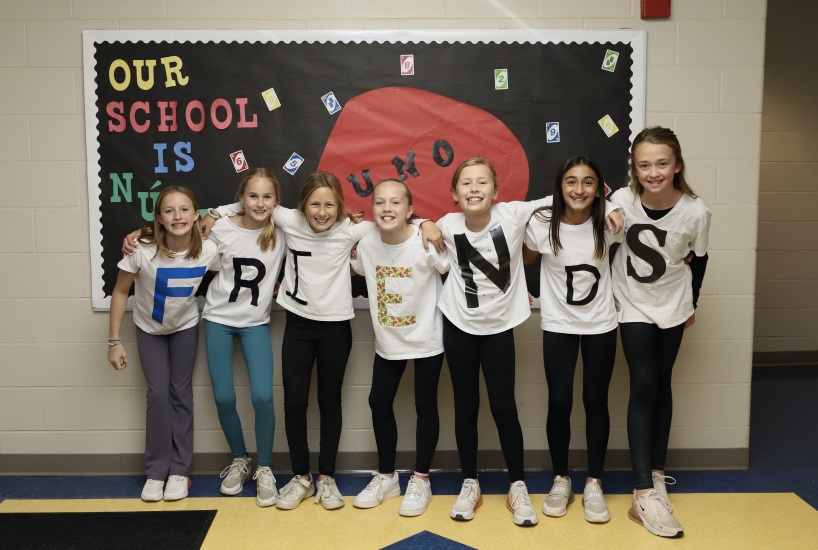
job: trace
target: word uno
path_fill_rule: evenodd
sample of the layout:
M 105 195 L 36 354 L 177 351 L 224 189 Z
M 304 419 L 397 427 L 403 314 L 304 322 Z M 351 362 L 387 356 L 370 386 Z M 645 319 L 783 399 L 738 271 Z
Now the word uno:
M 415 164 L 415 158 L 416 154 L 412 151 L 407 151 L 407 162 L 396 155 L 391 159 L 391 164 L 395 167 L 397 174 L 397 179 L 402 182 L 406 181 L 410 175 L 416 178 L 420 176 Z M 452 164 L 454 157 L 453 149 L 450 143 L 444 139 L 439 139 L 432 145 L 432 157 L 435 163 L 441 167 L 446 167 Z M 365 187 L 362 187 L 356 173 L 350 173 L 346 180 L 351 183 L 357 195 L 361 197 L 366 197 L 372 194 L 374 190 L 374 186 L 371 179 L 371 170 L 367 168 L 362 170 L 361 175 L 364 181 Z M 441 156 L 441 149 L 443 153 Z
M 152 116 L 151 108 L 152 102 L 136 101 L 127 108 L 127 116 L 124 102 L 111 102 L 106 104 L 106 112 L 109 117 L 107 130 L 112 133 L 120 133 L 126 131 L 129 126 L 138 133 L 146 133 L 154 122 L 158 123 L 156 129 L 160 132 L 178 132 L 178 101 L 155 101 L 156 115 Z M 200 132 L 204 129 L 209 118 L 211 125 L 219 130 L 225 130 L 233 124 L 234 113 L 233 108 L 226 98 L 216 98 L 207 109 L 200 100 L 190 101 L 184 108 L 184 122 L 191 131 Z M 254 128 L 258 127 L 257 114 L 253 113 L 248 121 L 246 109 L 248 100 L 246 97 L 233 100 L 238 108 L 236 128 Z
M 179 56 L 168 56 L 160 59 L 165 71 L 165 88 L 174 87 L 178 84 L 184 86 L 188 83 L 189 77 L 182 75 L 181 70 L 183 62 Z M 116 59 L 110 64 L 108 75 L 111 86 L 118 91 L 124 91 L 129 87 L 131 80 L 131 69 L 127 62 L 121 59 Z M 154 59 L 136 60 L 132 61 L 138 87 L 143 90 L 151 90 L 154 85 L 155 68 L 158 62 Z M 145 66 L 147 69 L 147 77 L 143 75 Z M 122 72 L 122 78 L 118 78 L 118 72 Z

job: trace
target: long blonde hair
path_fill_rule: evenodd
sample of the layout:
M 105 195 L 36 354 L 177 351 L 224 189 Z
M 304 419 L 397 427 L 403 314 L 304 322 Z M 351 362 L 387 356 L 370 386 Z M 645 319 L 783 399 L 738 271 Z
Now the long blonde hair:
M 280 183 L 273 171 L 264 167 L 258 167 L 247 172 L 240 182 L 236 192 L 236 200 L 241 201 L 241 198 L 244 193 L 249 182 L 253 178 L 262 178 L 271 182 L 273 186 L 273 192 L 276 205 L 280 204 Z M 274 249 L 276 244 L 276 230 L 271 213 L 269 221 L 257 239 L 257 243 L 262 251 Z M 246 212 L 243 210 L 238 214 L 242 215 Z
M 637 147 L 643 143 L 648 143 L 658 145 L 665 145 L 670 148 L 681 168 L 678 172 L 674 174 L 673 183 L 674 188 L 693 198 L 697 197 L 687 181 L 685 173 L 685 165 L 679 140 L 673 131 L 667 128 L 657 126 L 644 129 L 637 135 L 631 147 L 631 164 L 630 169 L 631 173 L 630 186 L 636 196 L 643 194 L 644 188 L 639 181 L 636 172 L 636 168 L 634 160 L 634 154 Z
M 165 257 L 172 258 L 173 254 L 167 244 L 167 234 L 166 230 L 159 220 L 160 218 L 162 204 L 166 197 L 173 193 L 180 193 L 189 198 L 197 216 L 191 229 L 191 242 L 185 257 L 196 259 L 201 254 L 203 242 L 199 228 L 199 209 L 198 200 L 192 190 L 186 187 L 173 185 L 162 189 L 155 202 L 153 223 L 145 226 L 141 232 L 140 241 L 147 244 L 155 244 L 157 251 L 153 258 L 160 254 Z

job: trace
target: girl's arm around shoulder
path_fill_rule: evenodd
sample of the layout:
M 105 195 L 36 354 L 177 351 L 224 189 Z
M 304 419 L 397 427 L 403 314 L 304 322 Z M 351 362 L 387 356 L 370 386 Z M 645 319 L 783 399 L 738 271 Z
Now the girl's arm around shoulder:
M 450 269 L 450 262 L 449 255 L 444 251 L 439 252 L 433 248 L 423 246 L 427 265 L 432 268 L 436 269 L 441 274 L 447 273 Z

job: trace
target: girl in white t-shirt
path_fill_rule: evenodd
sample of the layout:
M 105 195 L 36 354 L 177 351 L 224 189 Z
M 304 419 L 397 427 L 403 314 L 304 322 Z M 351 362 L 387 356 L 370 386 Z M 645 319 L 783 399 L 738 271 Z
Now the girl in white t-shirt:
M 666 481 L 676 482 L 665 476 L 664 469 L 672 417 L 672 370 L 685 330 L 695 322 L 695 308 L 706 265 L 711 213 L 687 184 L 680 144 L 675 134 L 667 128 L 651 127 L 639 133 L 631 146 L 631 185 L 615 192 L 610 199 L 624 209 L 626 223 L 625 240 L 613 263 L 614 293 L 617 305 L 623 349 L 630 372 L 630 397 L 628 409 L 628 435 L 635 482 L 634 500 L 628 516 L 657 536 L 679 537 L 683 532 L 667 496 Z
M 145 472 L 148 478 L 140 495 L 143 501 L 178 500 L 187 497 L 190 482 L 189 473 L 193 452 L 193 399 L 191 379 L 197 351 L 199 314 L 195 294 L 207 270 L 218 269 L 218 253 L 214 244 L 202 241 L 198 226 L 199 213 L 195 195 L 188 188 L 171 186 L 162 190 L 156 200 L 153 225 L 145 228 L 140 239 L 142 246 L 119 262 L 120 271 L 111 297 L 108 345 L 108 360 L 115 369 L 120 370 L 127 367 L 127 355 L 123 346 L 120 330 L 131 286 L 135 285 L 133 304 L 133 320 L 136 327 L 137 348 L 147 385 Z
M 538 524 L 538 515 L 531 504 L 525 482 L 523 437 L 515 400 L 515 353 L 513 328 L 531 316 L 523 267 L 522 250 L 527 224 L 534 211 L 551 204 L 552 197 L 526 202 L 492 203 L 499 196 L 499 181 L 494 167 L 480 156 L 463 161 L 454 174 L 451 187 L 452 198 L 463 212 L 447 214 L 437 222 L 450 257 L 451 268 L 438 305 L 443 314 L 444 346 L 452 380 L 455 405 L 455 431 L 463 478 L 461 491 L 450 512 L 450 518 L 462 521 L 473 520 L 475 509 L 482 504 L 477 474 L 479 375 L 482 370 L 511 485 L 506 506 L 513 514 L 515 524 L 525 526 Z M 621 222 L 620 216 L 615 213 L 609 223 Z
M 395 461 L 398 432 L 393 405 L 408 360 L 413 359 L 415 404 L 417 414 L 415 467 L 399 510 L 401 516 L 418 516 L 424 512 L 432 499 L 429 471 L 439 436 L 439 418 L 437 404 L 438 383 L 443 360 L 442 318 L 437 303 L 442 284 L 440 274 L 448 271 L 448 257 L 431 249 L 424 248 L 419 230 L 408 222 L 413 216 L 412 194 L 406 184 L 392 178 L 378 183 L 372 195 L 372 207 L 375 222 L 380 231 L 369 234 L 358 243 L 356 256 L 352 263 L 354 270 L 365 277 L 375 337 L 376 352 L 369 400 L 378 452 L 378 471 L 367 486 L 352 501 L 357 508 L 374 508 L 384 500 L 400 496 L 399 480 L 395 468 Z
M 247 171 L 238 187 L 236 195 L 243 208 L 239 214 L 219 219 L 214 225 L 209 239 L 217 245 L 221 260 L 221 269 L 208 288 L 206 304 L 202 316 L 205 321 L 206 346 L 209 372 L 220 423 L 233 457 L 232 463 L 222 471 L 221 493 L 228 495 L 240 494 L 251 473 L 251 462 L 246 449 L 241 423 L 236 407 L 236 394 L 233 381 L 233 341 L 236 336 L 241 342 L 249 377 L 254 416 L 258 463 L 254 478 L 256 482 L 256 503 L 263 507 L 275 505 L 278 494 L 271 466 L 275 426 L 273 399 L 273 359 L 270 335 L 270 312 L 276 284 L 287 242 L 273 224 L 272 213 L 280 198 L 280 184 L 274 173 L 265 167 Z
M 523 270 L 522 247 L 527 222 L 535 210 L 550 204 L 551 197 L 530 202 L 491 203 L 499 196 L 499 181 L 494 167 L 485 159 L 477 156 L 462 163 L 454 173 L 451 188 L 452 200 L 463 212 L 447 214 L 438 221 L 450 259 L 451 267 L 438 306 L 444 315 L 443 326 L 444 346 L 452 380 L 455 405 L 455 431 L 463 478 L 461 491 L 450 512 L 452 520 L 470 521 L 482 501 L 477 475 L 477 421 L 479 406 L 479 372 L 483 371 L 492 414 L 495 421 L 511 484 L 507 505 L 517 525 L 534 525 L 538 523 L 537 513 L 531 504 L 526 485 L 523 461 L 523 438 L 514 394 L 515 378 L 515 355 L 513 329 L 531 315 Z
M 604 177 L 596 162 L 585 156 L 575 156 L 566 160 L 556 173 L 552 206 L 532 216 L 527 228 L 524 252 L 526 263 L 533 262 L 541 252 L 540 289 L 541 327 L 543 331 L 543 356 L 548 389 L 547 437 L 555 476 L 554 483 L 543 505 L 543 514 L 553 517 L 563 517 L 574 497 L 568 472 L 568 455 L 571 432 L 570 419 L 573 402 L 574 375 L 578 354 L 581 348 L 583 363 L 583 400 L 586 418 L 586 438 L 588 453 L 588 474 L 583 496 L 586 521 L 598 523 L 609 521 L 610 516 L 601 486 L 610 427 L 608 408 L 608 390 L 615 362 L 617 317 L 612 290 L 608 252 L 611 242 L 622 242 L 622 233 L 615 235 L 605 227 Z
M 305 499 L 315 494 L 315 503 L 321 503 L 325 509 L 338 509 L 346 504 L 333 478 L 342 425 L 341 390 L 352 341 L 350 319 L 354 317 L 349 260 L 351 250 L 359 240 L 377 228 L 373 222 L 354 223 L 346 213 L 342 188 L 336 176 L 327 172 L 317 172 L 307 177 L 301 190 L 297 210 L 276 206 L 273 215 L 274 223 L 286 237 L 288 247 L 283 280 L 277 295 L 277 303 L 287 311 L 282 347 L 282 371 L 284 392 L 285 427 L 294 476 L 281 490 L 275 506 L 281 509 L 294 509 Z M 309 450 L 307 439 L 307 409 L 313 364 L 317 365 L 317 395 L 320 413 L 319 477 L 315 484 L 310 473 Z M 216 216 L 237 213 L 239 205 L 230 205 L 210 212 Z

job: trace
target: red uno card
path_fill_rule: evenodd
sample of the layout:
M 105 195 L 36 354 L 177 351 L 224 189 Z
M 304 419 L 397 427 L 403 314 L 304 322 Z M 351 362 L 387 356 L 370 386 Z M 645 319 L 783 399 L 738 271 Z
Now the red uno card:
M 240 150 L 235 152 L 231 153 L 230 157 L 233 164 L 236 172 L 239 173 L 248 169 L 249 166 L 242 150 Z

